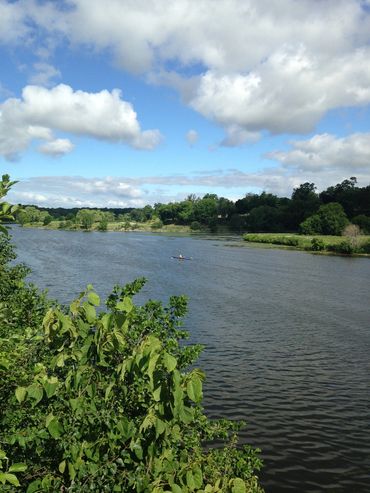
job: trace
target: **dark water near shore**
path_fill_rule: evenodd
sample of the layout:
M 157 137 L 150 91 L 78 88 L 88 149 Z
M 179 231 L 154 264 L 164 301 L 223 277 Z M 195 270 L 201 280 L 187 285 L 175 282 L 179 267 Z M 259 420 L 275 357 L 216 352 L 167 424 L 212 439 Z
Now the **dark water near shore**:
M 185 238 L 136 233 L 86 233 L 23 229 L 15 227 L 12 233 L 18 248 L 18 257 L 33 269 L 30 279 L 62 302 L 68 302 L 90 282 L 101 295 L 107 295 L 115 283 L 123 284 L 141 276 L 148 277 L 148 282 L 137 301 L 153 298 L 165 300 L 172 294 L 185 294 L 189 296 L 189 314 L 184 324 L 190 332 L 192 341 L 203 343 L 206 347 L 199 364 L 206 372 L 205 405 L 209 416 L 247 420 L 248 426 L 241 434 L 242 441 L 260 447 L 265 464 L 261 477 L 267 493 L 293 492 L 300 493 L 369 493 L 370 484 L 370 259 L 317 256 L 302 252 L 248 247 L 237 248 L 238 242 L 217 238 Z M 177 261 L 169 258 L 180 253 L 193 257 L 193 261 Z

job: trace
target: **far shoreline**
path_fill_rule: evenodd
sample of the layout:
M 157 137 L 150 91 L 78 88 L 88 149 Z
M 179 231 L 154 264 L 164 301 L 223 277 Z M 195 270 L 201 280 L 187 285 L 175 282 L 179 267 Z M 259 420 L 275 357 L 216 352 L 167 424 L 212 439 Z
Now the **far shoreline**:
M 107 228 L 103 231 L 94 225 L 91 229 L 84 229 L 80 227 L 60 227 L 58 220 L 47 225 L 36 223 L 29 223 L 17 226 L 29 229 L 38 229 L 54 231 L 63 231 L 91 233 L 96 232 L 102 233 L 106 232 L 127 233 L 145 233 L 167 235 L 203 237 L 213 238 L 218 237 L 226 239 L 231 238 L 238 241 L 238 245 L 232 245 L 240 248 L 245 247 L 286 250 L 299 251 L 316 255 L 337 256 L 349 258 L 370 258 L 370 253 L 357 251 L 353 251 L 349 253 L 341 251 L 334 246 L 346 242 L 346 237 L 342 236 L 314 235 L 301 235 L 294 233 L 241 233 L 233 232 L 225 228 L 219 228 L 217 232 L 212 232 L 207 228 L 200 230 L 193 230 L 188 226 L 171 224 L 162 226 L 161 228 L 153 228 L 147 223 L 134 224 L 130 229 L 121 227 L 115 223 L 108 223 Z M 316 250 L 311 248 L 313 238 L 322 242 L 322 249 Z M 360 235 L 360 242 L 366 243 L 367 247 L 370 245 L 370 235 Z M 332 248 L 328 250 L 328 246 Z

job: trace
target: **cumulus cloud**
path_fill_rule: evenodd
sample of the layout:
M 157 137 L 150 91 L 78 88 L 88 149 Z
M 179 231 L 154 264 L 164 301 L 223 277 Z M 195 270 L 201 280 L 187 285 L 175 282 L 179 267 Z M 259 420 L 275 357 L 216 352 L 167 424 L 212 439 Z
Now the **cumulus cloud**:
M 188 131 L 186 135 L 186 139 L 189 145 L 191 146 L 195 144 L 198 141 L 199 137 L 198 132 L 192 129 Z
M 180 67 L 192 67 L 197 64 L 204 68 L 198 74 L 197 84 L 191 93 L 184 82 L 185 98 L 192 107 L 208 118 L 227 127 L 236 125 L 251 133 L 265 129 L 274 133 L 308 133 L 328 110 L 345 106 L 364 105 L 370 102 L 370 67 L 367 61 L 370 56 L 370 16 L 363 3 L 356 0 L 328 0 L 320 2 L 320 7 L 313 8 L 311 0 L 282 0 L 277 1 L 263 0 L 204 0 L 195 3 L 188 0 L 173 2 L 140 0 L 136 2 L 109 0 L 103 3 L 97 0 L 73 0 L 71 9 L 64 16 L 64 25 L 60 28 L 73 42 L 90 44 L 99 49 L 111 49 L 118 64 L 124 68 L 136 72 L 159 71 L 170 61 L 178 61 Z M 181 79 L 186 79 L 181 69 L 172 76 L 174 86 L 181 90 Z M 226 136 L 225 143 L 234 141 Z
M 53 140 L 53 131 L 60 131 L 113 142 L 124 143 L 138 149 L 152 149 L 160 143 L 161 136 L 158 130 L 152 130 L 142 131 L 135 112 L 131 104 L 121 99 L 121 93 L 117 88 L 111 92 L 106 90 L 96 93 L 90 93 L 82 91 L 75 91 L 67 85 L 61 84 L 51 89 L 38 86 L 26 86 L 23 90 L 21 99 L 10 98 L 0 105 L 0 154 L 9 159 L 13 159 L 21 152 L 27 148 L 33 139 L 40 139 Z M 46 150 L 63 146 L 66 150 L 66 142 L 60 139 L 46 146 Z M 45 145 L 40 148 L 45 153 Z
M 292 149 L 287 151 L 275 151 L 267 154 L 266 157 L 280 162 L 286 168 L 295 169 L 305 173 L 309 172 L 324 173 L 328 171 L 345 171 L 348 176 L 359 171 L 362 173 L 367 171 L 370 176 L 370 133 L 356 133 L 345 137 L 339 138 L 331 134 L 326 133 L 316 135 L 307 140 L 291 141 Z
M 131 72 L 148 74 L 149 80 L 173 85 L 190 106 L 227 129 L 235 125 L 247 132 L 269 131 L 273 133 L 309 133 L 325 113 L 334 108 L 370 104 L 370 20 L 369 3 L 357 0 L 323 0 L 314 4 L 309 0 L 204 0 L 196 2 L 185 0 L 170 2 L 166 0 L 68 0 L 59 2 L 30 0 L 20 0 L 13 2 L 2 0 L 0 4 L 0 41 L 13 41 L 15 31 L 19 40 L 27 39 L 28 43 L 35 43 L 34 27 L 45 31 L 45 39 L 65 37 L 70 43 L 110 54 L 118 65 Z M 239 140 L 226 134 L 224 143 L 228 145 Z
M 207 117 L 226 126 L 236 125 L 249 131 L 267 130 L 273 133 L 306 133 L 312 131 L 317 123 L 327 111 L 339 107 L 364 105 L 370 103 L 370 66 L 364 61 L 370 57 L 370 49 L 367 48 L 320 63 L 319 56 L 310 53 L 302 46 L 296 49 L 285 46 L 274 53 L 263 63 L 247 74 L 222 74 L 209 70 L 202 76 L 199 86 L 189 102 L 192 107 Z

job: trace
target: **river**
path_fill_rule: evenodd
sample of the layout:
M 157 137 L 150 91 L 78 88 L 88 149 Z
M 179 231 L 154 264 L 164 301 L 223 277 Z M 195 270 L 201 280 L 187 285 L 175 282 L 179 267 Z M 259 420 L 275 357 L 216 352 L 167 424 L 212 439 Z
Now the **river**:
M 185 294 L 189 297 L 189 313 L 185 320 L 185 328 L 191 333 L 191 341 L 206 345 L 198 364 L 207 374 L 204 403 L 208 416 L 247 420 L 247 427 L 241 433 L 241 442 L 261 448 L 264 464 L 261 479 L 267 493 L 363 493 L 370 490 L 370 259 L 314 255 L 297 251 L 257 248 L 242 244 L 234 238 L 165 236 L 146 233 L 90 233 L 14 228 L 12 232 L 19 259 L 32 267 L 31 280 L 61 302 L 69 302 L 90 282 L 102 296 L 107 295 L 115 283 L 123 284 L 143 275 L 149 280 L 137 300 L 139 304 L 149 298 L 167 300 L 170 295 Z M 192 261 L 176 261 L 170 257 L 179 253 L 192 257 Z

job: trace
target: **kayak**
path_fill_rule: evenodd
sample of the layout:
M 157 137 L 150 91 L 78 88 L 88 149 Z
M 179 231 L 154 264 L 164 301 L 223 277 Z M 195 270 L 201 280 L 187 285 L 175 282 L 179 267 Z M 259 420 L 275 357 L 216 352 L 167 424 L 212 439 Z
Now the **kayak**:
M 172 259 L 185 260 L 192 260 L 192 257 L 175 256 L 171 256 Z

